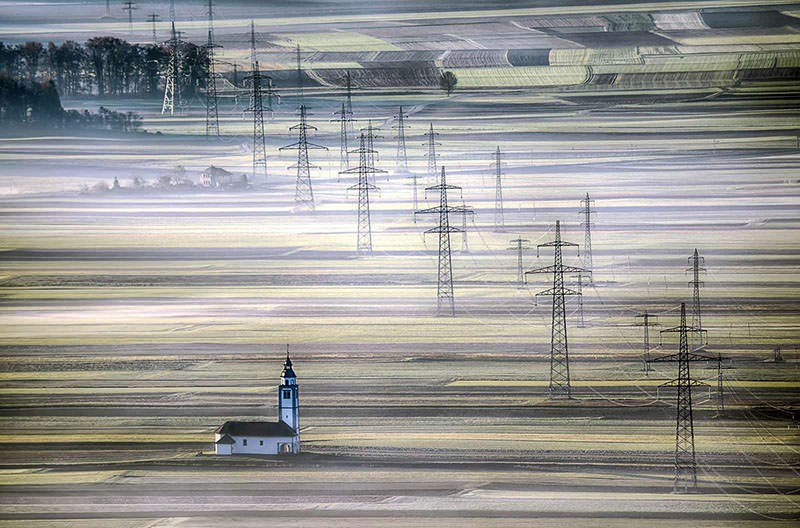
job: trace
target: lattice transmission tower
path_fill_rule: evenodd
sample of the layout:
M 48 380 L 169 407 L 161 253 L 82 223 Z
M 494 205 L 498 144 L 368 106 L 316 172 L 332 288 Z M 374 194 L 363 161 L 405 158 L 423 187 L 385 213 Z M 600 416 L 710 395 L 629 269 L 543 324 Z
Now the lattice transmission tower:
M 213 22 L 213 0 L 208 0 L 207 6 L 208 12 L 208 38 L 205 47 L 207 58 L 206 93 L 206 110 L 205 133 L 206 137 L 219 136 L 218 98 L 216 81 L 217 77 L 215 69 L 215 62 L 216 62 L 214 49 L 218 46 L 214 43 Z
M 309 130 L 316 130 L 316 127 L 306 124 L 307 112 L 305 105 L 300 105 L 300 123 L 289 128 L 290 131 L 297 131 L 298 135 L 298 141 L 289 145 L 280 148 L 279 150 L 298 150 L 297 163 L 288 167 L 296 169 L 296 180 L 295 203 L 297 207 L 304 207 L 313 211 L 315 206 L 312 183 L 310 172 L 311 168 L 319 168 L 310 163 L 308 150 L 327 150 L 327 147 L 308 142 L 307 136 Z
M 153 45 L 158 45 L 157 36 L 157 22 L 160 17 L 160 15 L 156 13 L 152 13 L 147 16 L 147 21 L 152 23 L 152 37 Z
M 331 122 L 335 122 L 340 124 L 340 143 L 339 170 L 338 174 L 342 174 L 350 168 L 349 150 L 348 139 L 350 132 L 350 123 L 353 119 L 351 113 L 347 111 L 347 107 L 346 102 L 342 102 L 340 110 L 333 112 L 336 118 L 331 120 Z
M 358 173 L 358 180 L 357 184 L 350 187 L 349 190 L 358 190 L 358 216 L 357 239 L 357 251 L 360 255 L 372 253 L 371 215 L 369 197 L 370 191 L 379 190 L 376 186 L 369 181 L 369 175 L 375 173 L 386 172 L 369 165 L 370 154 L 374 154 L 369 151 L 366 135 L 362 132 L 360 135 L 360 148 L 351 152 L 359 154 L 359 166 L 341 172 L 348 174 Z
M 700 273 L 706 271 L 704 264 L 704 257 L 699 256 L 697 248 L 695 248 L 692 256 L 688 257 L 688 261 L 689 267 L 686 269 L 692 273 L 692 280 L 688 283 L 692 288 L 693 293 L 691 311 L 691 326 L 702 330 L 701 306 L 700 299 L 700 288 L 704 284 L 700 279 Z M 698 333 L 694 333 L 693 347 L 698 348 L 701 344 L 698 339 L 701 335 Z
M 402 105 L 401 107 L 400 105 L 398 114 L 393 117 L 397 120 L 397 124 L 392 126 L 397 130 L 397 143 L 395 161 L 395 172 L 403 174 L 408 173 L 408 162 L 406 141 L 405 132 L 406 127 L 405 120 L 409 116 L 404 113 Z M 416 199 L 414 202 L 414 208 L 416 211 Z M 416 194 L 416 186 L 415 188 L 415 196 Z
M 686 324 L 686 310 L 685 303 L 681 303 L 680 310 L 680 326 L 660 331 L 663 333 L 679 333 L 679 353 L 658 357 L 650 361 L 657 362 L 678 362 L 678 377 L 661 385 L 661 387 L 677 387 L 675 448 L 674 467 L 674 492 L 687 492 L 696 488 L 697 482 L 697 469 L 694 436 L 692 387 L 706 384 L 691 378 L 690 363 L 698 361 L 715 361 L 719 358 L 704 355 L 689 351 L 688 332 L 704 334 L 704 330 Z
M 594 271 L 592 256 L 592 241 L 591 236 L 593 224 L 592 219 L 594 200 L 590 199 L 589 195 L 587 192 L 585 198 L 581 202 L 582 207 L 580 213 L 582 217 L 581 225 L 584 227 L 584 234 L 583 267 L 587 270 Z M 592 275 L 586 275 L 591 284 L 593 280 Z
M 494 224 L 495 230 L 502 230 L 504 227 L 504 208 L 503 197 L 502 174 L 502 167 L 500 146 L 497 146 L 494 156 L 494 160 L 493 164 L 496 172 L 495 177 L 495 201 Z
M 168 42 L 169 50 L 169 59 L 165 82 L 165 89 L 162 107 L 162 115 L 168 112 L 170 115 L 174 115 L 175 107 L 180 108 L 180 85 L 179 74 L 180 52 L 180 35 L 176 32 L 174 20 L 171 24 L 171 37 Z
M 553 275 L 553 286 L 535 295 L 552 295 L 552 301 L 550 368 L 550 378 L 548 390 L 550 398 L 571 398 L 571 390 L 567 330 L 565 307 L 565 295 L 581 295 L 576 291 L 564 286 L 564 273 L 588 273 L 587 269 L 563 265 L 562 247 L 575 247 L 579 245 L 561 240 L 560 222 L 556 220 L 555 229 L 555 237 L 553 241 L 537 245 L 537 257 L 541 247 L 552 247 L 554 251 L 554 265 L 527 271 L 525 275 L 535 273 L 547 273 Z
M 376 134 L 376 130 L 373 126 L 371 118 L 368 122 L 368 126 L 360 130 L 365 133 L 365 138 L 368 152 L 367 153 L 368 166 L 375 166 L 375 159 L 377 152 L 374 148 L 374 140 L 377 138 L 382 138 L 382 136 Z M 375 175 L 370 173 L 370 176 L 374 184 Z M 382 171 L 380 172 L 386 173 L 386 171 Z
M 530 249 L 529 242 L 531 240 L 525 239 L 521 238 L 514 239 L 509 242 L 513 245 L 506 249 L 515 251 L 517 254 L 517 287 L 520 289 L 524 288 L 525 284 L 525 278 L 523 262 L 523 252 Z
M 440 202 L 439 206 L 416 211 L 415 214 L 438 214 L 439 222 L 436 227 L 426 230 L 425 233 L 437 233 L 439 237 L 437 291 L 437 315 L 455 316 L 455 304 L 452 274 L 452 260 L 450 238 L 450 233 L 461 232 L 461 229 L 451 226 L 449 220 L 450 213 L 461 214 L 474 214 L 473 210 L 464 206 L 448 206 L 448 190 L 462 190 L 459 186 L 447 185 L 445 167 L 441 167 L 441 179 L 439 184 L 426 188 L 431 191 L 438 191 L 440 195 Z
M 438 155 L 436 152 L 436 146 L 441 144 L 435 141 L 435 137 L 440 135 L 434 131 L 432 123 L 431 122 L 429 131 L 424 135 L 428 138 L 426 142 L 427 150 L 426 154 L 427 160 L 427 173 L 429 181 L 436 185 L 438 174 L 437 161 Z
M 636 320 L 633 326 L 639 326 L 643 328 L 643 354 L 642 352 L 643 369 L 647 377 L 652 369 L 650 366 L 650 353 L 651 349 L 650 340 L 650 328 L 656 326 L 660 326 L 657 320 L 657 316 L 646 311 L 635 316 Z
M 252 153 L 252 180 L 254 184 L 260 172 L 263 176 L 265 185 L 268 181 L 268 170 L 266 148 L 266 141 L 264 129 L 264 112 L 263 95 L 266 93 L 272 93 L 271 85 L 268 81 L 267 89 L 263 87 L 264 78 L 261 74 L 258 61 L 256 60 L 253 65 L 252 73 L 245 79 L 250 81 L 252 106 L 248 110 L 253 114 Z
M 128 1 L 123 2 L 123 6 L 122 10 L 127 11 L 128 17 L 129 33 L 132 37 L 133 31 L 133 11 L 138 9 L 136 2 L 128 0 Z

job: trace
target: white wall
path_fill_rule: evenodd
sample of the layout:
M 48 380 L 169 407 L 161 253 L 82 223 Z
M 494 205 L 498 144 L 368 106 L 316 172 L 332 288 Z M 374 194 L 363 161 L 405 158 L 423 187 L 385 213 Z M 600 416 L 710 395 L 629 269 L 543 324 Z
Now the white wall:
M 220 452 L 221 446 L 217 445 L 217 454 L 252 454 L 275 455 L 281 454 L 279 450 L 281 444 L 290 444 L 294 453 L 299 453 L 299 440 L 295 437 L 275 437 L 237 436 L 229 435 L 235 440 L 235 444 L 226 447 L 230 447 L 230 453 Z M 215 441 L 219 439 L 222 435 L 216 434 Z M 244 440 L 247 440 L 247 446 L 244 445 Z

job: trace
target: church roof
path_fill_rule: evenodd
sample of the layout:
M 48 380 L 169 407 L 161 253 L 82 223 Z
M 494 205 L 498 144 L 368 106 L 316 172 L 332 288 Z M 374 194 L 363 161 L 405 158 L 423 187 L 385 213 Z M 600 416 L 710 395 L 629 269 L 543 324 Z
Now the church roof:
M 232 437 L 227 434 L 224 434 L 220 439 L 215 442 L 217 444 L 235 444 L 235 442 Z
M 241 436 L 282 437 L 293 437 L 297 435 L 296 431 L 284 422 L 249 422 L 227 421 L 214 432 L 221 435 Z

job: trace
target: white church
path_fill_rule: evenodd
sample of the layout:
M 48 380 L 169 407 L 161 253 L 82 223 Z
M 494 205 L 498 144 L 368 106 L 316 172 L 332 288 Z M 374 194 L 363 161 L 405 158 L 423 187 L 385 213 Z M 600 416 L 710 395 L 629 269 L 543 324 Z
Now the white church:
M 299 417 L 299 398 L 297 380 L 287 348 L 287 354 L 278 389 L 278 422 L 250 422 L 228 421 L 215 431 L 215 454 L 220 455 L 251 454 L 271 455 L 292 454 L 300 454 Z

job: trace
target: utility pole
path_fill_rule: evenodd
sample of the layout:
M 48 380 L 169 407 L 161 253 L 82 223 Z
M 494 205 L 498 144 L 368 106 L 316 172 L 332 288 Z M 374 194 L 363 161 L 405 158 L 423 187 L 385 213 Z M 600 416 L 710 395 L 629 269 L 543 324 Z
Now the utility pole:
M 297 164 L 288 167 L 297 169 L 295 201 L 297 207 L 304 207 L 312 211 L 316 208 L 315 207 L 312 184 L 310 173 L 310 168 L 319 168 L 309 163 L 308 149 L 322 149 L 327 150 L 327 147 L 308 142 L 307 137 L 308 130 L 316 130 L 316 127 L 307 124 L 306 119 L 307 113 L 305 105 L 300 105 L 300 123 L 289 128 L 289 131 L 298 131 L 298 141 L 294 143 L 280 148 L 279 150 L 298 150 Z
M 130 0 L 126 0 L 128 1 L 123 2 L 123 11 L 127 11 L 128 15 L 129 29 L 129 34 L 132 35 L 133 33 L 133 20 L 132 22 L 133 15 L 133 11 L 139 9 L 136 6 L 136 2 Z
M 248 110 L 253 113 L 253 133 L 252 137 L 253 145 L 252 150 L 253 154 L 252 161 L 252 180 L 254 184 L 260 171 L 263 175 L 265 185 L 268 181 L 268 174 L 266 146 L 263 117 L 263 98 L 262 77 L 257 59 L 253 65 L 253 70 L 251 75 L 246 78 L 250 81 L 251 87 L 251 97 L 252 105 Z
M 693 292 L 692 309 L 692 326 L 699 329 L 702 329 L 700 298 L 700 287 L 704 284 L 700 279 L 700 272 L 705 271 L 704 264 L 704 257 L 699 256 L 697 248 L 695 248 L 693 255 L 688 258 L 689 269 L 686 270 L 692 272 L 692 280 L 688 283 L 692 288 Z M 701 345 L 698 339 L 700 335 L 696 333 L 694 341 L 695 349 Z
M 583 267 L 587 270 L 592 271 L 594 270 L 592 258 L 592 243 L 591 239 L 592 217 L 594 211 L 592 207 L 594 200 L 590 199 L 589 194 L 586 192 L 586 197 L 581 202 L 582 209 L 581 209 L 580 213 L 583 218 L 581 224 L 584 228 L 585 242 L 584 240 L 583 263 Z M 592 275 L 587 275 L 590 283 L 593 281 Z
M 371 221 L 369 199 L 369 191 L 379 189 L 375 185 L 369 182 L 369 173 L 386 172 L 368 165 L 368 161 L 370 153 L 367 144 L 367 140 L 363 131 L 360 135 L 360 148 L 352 152 L 359 154 L 359 167 L 342 171 L 344 173 L 358 173 L 358 183 L 348 189 L 351 190 L 358 190 L 358 218 L 357 241 L 357 251 L 359 255 L 368 254 L 372 253 Z
M 164 97 L 162 105 L 162 115 L 168 112 L 170 115 L 174 115 L 175 106 L 180 107 L 180 93 L 179 70 L 178 72 L 180 45 L 179 38 L 175 29 L 174 20 L 171 24 L 171 37 L 169 43 L 169 61 L 166 76 Z
M 514 245 L 506 249 L 515 251 L 517 254 L 517 287 L 520 289 L 524 288 L 525 282 L 525 277 L 523 263 L 523 251 L 530 249 L 529 242 L 531 240 L 525 239 L 520 238 L 514 239 L 509 242 Z
M 160 16 L 156 13 L 152 13 L 147 16 L 147 21 L 152 23 L 152 36 L 153 44 L 156 45 L 158 44 L 157 37 L 157 31 L 156 24 Z
M 174 0 L 170 0 L 169 7 L 169 17 L 171 22 L 174 22 L 175 20 L 176 15 L 175 10 L 175 2 Z
M 553 275 L 553 287 L 535 294 L 538 295 L 552 295 L 550 370 L 549 393 L 549 398 L 571 398 L 571 392 L 565 302 L 565 295 L 581 295 L 576 291 L 564 286 L 564 273 L 590 273 L 586 269 L 563 265 L 562 254 L 562 247 L 575 247 L 579 245 L 561 240 L 560 223 L 557 219 L 555 226 L 555 237 L 553 241 L 537 245 L 537 258 L 540 247 L 554 247 L 554 265 L 527 271 L 525 275 L 533 273 L 547 273 Z
M 494 226 L 496 231 L 502 230 L 504 227 L 504 210 L 503 199 L 501 153 L 500 148 L 498 145 L 495 152 L 495 157 L 494 164 L 496 171 L 495 198 L 495 203 Z
M 424 135 L 428 138 L 426 143 L 427 147 L 427 161 L 428 177 L 429 181 L 432 181 L 434 186 L 436 185 L 436 179 L 438 175 L 436 146 L 441 144 L 436 142 L 435 137 L 439 133 L 434 132 L 432 123 L 431 122 L 429 131 Z
M 214 50 L 215 46 L 213 38 L 213 0 L 208 0 L 207 8 L 208 10 L 208 39 L 205 47 L 208 61 L 206 83 L 206 112 L 205 135 L 208 137 L 215 136 L 219 137 L 218 99 L 217 94 L 215 65 Z
M 639 326 L 643 327 L 643 351 L 642 360 L 644 365 L 643 369 L 647 377 L 652 369 L 650 366 L 650 338 L 649 331 L 650 327 L 659 326 L 656 315 L 646 312 L 636 315 L 636 321 L 633 326 Z
M 717 355 L 717 399 L 716 397 L 717 409 L 716 418 L 722 418 L 725 412 L 724 395 L 723 379 L 722 366 L 722 358 L 720 352 Z
M 464 214 L 475 214 L 472 210 L 463 206 L 448 206 L 448 190 L 462 190 L 459 186 L 447 185 L 445 167 L 441 167 L 441 180 L 439 184 L 427 188 L 425 190 L 438 191 L 440 195 L 440 206 L 416 211 L 415 214 L 439 214 L 438 226 L 425 231 L 425 233 L 438 233 L 439 237 L 438 266 L 437 295 L 437 315 L 455 316 L 455 307 L 452 274 L 452 264 L 450 240 L 450 233 L 462 231 L 450 225 L 449 220 L 449 213 Z
M 675 451 L 674 466 L 674 492 L 687 492 L 696 488 L 697 482 L 693 419 L 692 394 L 692 387 L 705 384 L 692 378 L 690 371 L 690 363 L 697 361 L 711 361 L 722 360 L 721 355 L 716 358 L 689 351 L 688 332 L 695 332 L 701 334 L 706 331 L 686 324 L 686 310 L 685 303 L 681 303 L 680 314 L 680 326 L 660 331 L 663 333 L 679 333 L 679 353 L 658 357 L 650 361 L 657 362 L 678 362 L 678 377 L 661 385 L 661 387 L 677 387 Z

